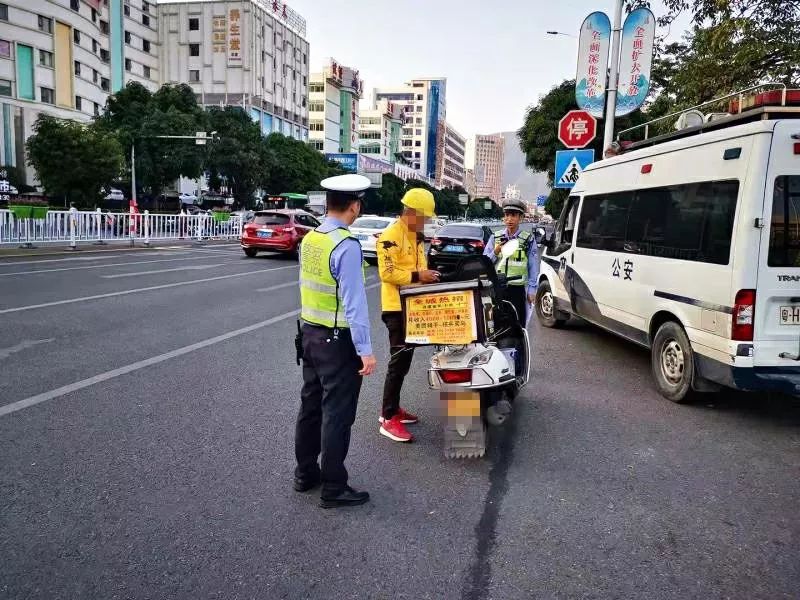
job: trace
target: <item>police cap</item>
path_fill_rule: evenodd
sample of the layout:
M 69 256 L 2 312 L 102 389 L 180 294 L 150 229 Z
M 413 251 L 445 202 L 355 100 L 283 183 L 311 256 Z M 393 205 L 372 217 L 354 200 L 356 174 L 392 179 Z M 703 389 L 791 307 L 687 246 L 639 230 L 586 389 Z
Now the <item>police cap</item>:
M 328 178 L 322 181 L 321 186 L 327 191 L 347 194 L 351 194 L 356 197 L 362 196 L 364 191 L 370 187 L 371 183 L 369 179 L 363 175 L 351 174 L 347 174 Z

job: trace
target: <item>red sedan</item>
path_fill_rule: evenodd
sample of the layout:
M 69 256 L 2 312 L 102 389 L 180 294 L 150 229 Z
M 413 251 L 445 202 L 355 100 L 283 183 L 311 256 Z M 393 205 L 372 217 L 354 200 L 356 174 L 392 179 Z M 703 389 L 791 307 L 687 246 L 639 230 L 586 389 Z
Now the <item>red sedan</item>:
M 320 225 L 319 221 L 311 214 L 303 210 L 278 209 L 256 212 L 253 220 L 244 226 L 241 239 L 241 246 L 247 257 L 255 257 L 259 251 L 279 252 L 289 254 L 296 254 L 300 243 L 307 233 Z

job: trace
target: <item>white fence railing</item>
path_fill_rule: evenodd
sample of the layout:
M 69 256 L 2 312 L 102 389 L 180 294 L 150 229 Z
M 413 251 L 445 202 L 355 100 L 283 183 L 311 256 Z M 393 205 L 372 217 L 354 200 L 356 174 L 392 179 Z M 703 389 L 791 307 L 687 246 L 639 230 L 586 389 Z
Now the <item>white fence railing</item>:
M 230 216 L 228 221 L 220 221 L 208 214 L 187 215 L 139 213 L 104 213 L 100 211 L 50 210 L 44 219 L 23 218 L 19 220 L 10 210 L 2 209 L 0 213 L 0 247 L 11 245 L 29 245 L 55 243 L 66 243 L 73 247 L 82 242 L 104 243 L 128 241 L 132 244 L 139 242 L 147 245 L 154 241 L 190 239 L 196 240 L 213 239 L 238 239 L 241 235 L 242 221 L 240 216 Z

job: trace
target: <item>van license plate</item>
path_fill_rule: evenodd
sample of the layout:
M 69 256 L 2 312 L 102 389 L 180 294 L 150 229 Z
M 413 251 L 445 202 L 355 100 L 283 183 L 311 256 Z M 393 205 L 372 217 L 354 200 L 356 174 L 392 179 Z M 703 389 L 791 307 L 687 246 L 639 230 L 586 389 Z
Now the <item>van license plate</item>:
M 800 305 L 796 305 L 792 306 L 780 306 L 780 325 L 800 325 Z

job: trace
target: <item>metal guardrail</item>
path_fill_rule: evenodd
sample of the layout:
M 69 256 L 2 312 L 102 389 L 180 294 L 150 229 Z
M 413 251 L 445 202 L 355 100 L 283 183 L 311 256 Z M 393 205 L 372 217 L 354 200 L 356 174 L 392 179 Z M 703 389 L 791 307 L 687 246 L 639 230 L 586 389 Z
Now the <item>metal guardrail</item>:
M 148 246 L 152 241 L 222 239 L 237 239 L 241 237 L 242 217 L 231 215 L 227 221 L 220 221 L 207 214 L 188 215 L 137 213 L 104 213 L 100 211 L 49 210 L 43 219 L 24 218 L 19 220 L 10 210 L 2 209 L 0 213 L 0 248 L 13 245 L 30 247 L 37 244 L 67 243 L 74 248 L 80 243 L 102 244 L 116 242 L 128 242 L 132 245 L 138 242 Z

